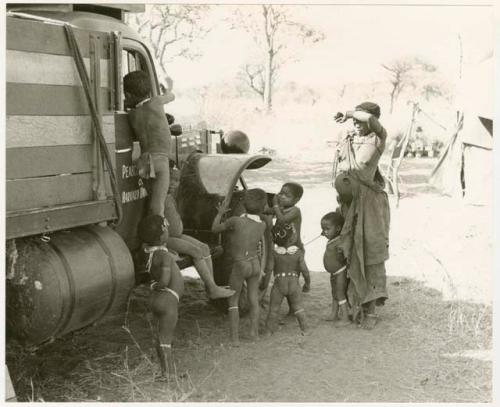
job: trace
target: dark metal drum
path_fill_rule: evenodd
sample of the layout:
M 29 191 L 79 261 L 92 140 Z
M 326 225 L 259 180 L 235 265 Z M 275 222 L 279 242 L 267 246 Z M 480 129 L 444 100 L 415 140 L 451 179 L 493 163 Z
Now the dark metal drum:
M 69 231 L 63 231 L 52 234 L 50 240 L 37 237 L 9 241 L 7 248 L 7 335 L 12 335 L 28 345 L 36 345 L 53 338 L 96 322 L 106 316 L 111 316 L 123 311 L 130 291 L 134 284 L 134 272 L 132 260 L 129 250 L 119 235 L 107 227 L 90 226 Z

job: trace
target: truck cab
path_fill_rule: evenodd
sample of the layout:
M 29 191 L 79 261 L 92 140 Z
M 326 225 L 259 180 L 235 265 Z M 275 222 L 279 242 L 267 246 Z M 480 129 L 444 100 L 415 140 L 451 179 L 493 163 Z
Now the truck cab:
M 152 56 L 138 34 L 123 22 L 124 13 L 143 11 L 144 6 L 131 5 L 37 4 L 11 4 L 7 6 L 6 48 L 6 221 L 7 333 L 28 344 L 38 344 L 121 312 L 135 283 L 135 253 L 142 247 L 137 235 L 137 225 L 144 215 L 148 196 L 148 184 L 139 177 L 134 161 L 140 154 L 140 148 L 129 126 L 124 104 L 122 79 L 129 71 L 142 70 L 149 74 L 154 96 L 160 93 L 160 83 Z M 173 139 L 170 158 L 181 170 L 180 190 L 177 199 L 186 232 L 209 244 L 214 250 L 220 245 L 221 236 L 215 236 L 208 230 L 215 213 L 214 201 L 222 202 L 229 207 L 234 206 L 233 192 L 246 187 L 242 174 L 244 170 L 261 168 L 270 161 L 269 157 L 244 154 L 220 154 L 215 152 L 213 134 L 209 129 L 192 129 Z M 182 258 L 178 261 L 181 267 L 189 266 L 189 262 Z M 218 281 L 226 279 L 222 276 L 215 276 Z

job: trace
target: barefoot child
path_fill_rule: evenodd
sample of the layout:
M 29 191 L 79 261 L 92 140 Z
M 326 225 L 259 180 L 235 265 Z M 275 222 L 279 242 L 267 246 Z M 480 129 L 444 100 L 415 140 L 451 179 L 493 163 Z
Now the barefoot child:
M 142 219 L 138 227 L 138 233 L 141 240 L 146 244 L 144 251 L 149 254 L 146 270 L 150 274 L 152 282 L 151 287 L 150 307 L 157 324 L 156 350 L 159 358 L 162 376 L 171 375 L 175 373 L 171 346 L 178 317 L 178 307 L 179 299 L 183 292 L 183 279 L 175 260 L 166 247 L 166 242 L 168 238 L 168 232 L 165 219 L 158 215 L 151 215 Z
M 276 227 L 289 227 L 296 236 L 296 242 L 294 242 L 304 255 L 305 254 L 304 247 L 301 238 L 301 226 L 302 218 L 300 209 L 296 205 L 300 200 L 303 194 L 303 188 L 300 184 L 293 182 L 286 182 L 282 187 L 279 193 L 274 196 L 273 201 L 273 213 L 276 218 Z M 303 288 L 303 292 L 309 292 L 310 288 L 310 277 L 303 275 L 305 282 Z
M 128 120 L 140 144 L 141 156 L 136 163 L 141 178 L 152 178 L 152 191 L 149 206 L 149 214 L 164 216 L 164 205 L 169 185 L 169 159 L 171 134 L 167 118 L 162 106 L 172 101 L 176 98 L 171 92 L 172 82 L 169 80 L 169 88 L 166 94 L 157 96 L 151 96 L 152 92 L 151 85 L 148 74 L 143 71 L 134 71 L 127 74 L 124 78 L 125 107 L 128 108 Z
M 274 242 L 275 242 L 273 255 L 274 265 L 274 283 L 271 290 L 269 310 L 266 325 L 269 333 L 275 333 L 277 326 L 278 315 L 283 298 L 286 297 L 290 306 L 290 310 L 295 316 L 304 335 L 309 333 L 305 317 L 305 313 L 302 301 L 302 295 L 299 282 L 299 275 L 302 273 L 307 282 L 309 279 L 309 271 L 305 263 L 303 251 L 296 245 L 297 237 L 296 233 L 290 227 L 276 228 L 273 229 Z
M 323 260 L 324 266 L 327 272 L 330 273 L 330 279 L 332 298 L 332 313 L 325 319 L 329 321 L 335 321 L 335 326 L 344 326 L 350 324 L 348 317 L 347 301 L 346 297 L 347 281 L 346 260 L 339 247 L 340 239 L 340 233 L 342 229 L 344 221 L 343 216 L 336 212 L 330 212 L 323 216 L 321 220 L 322 235 L 328 239 Z
M 304 247 L 301 238 L 301 225 L 302 219 L 300 209 L 296 206 L 303 194 L 303 188 L 300 184 L 293 182 L 286 182 L 282 187 L 279 193 L 273 197 L 273 208 L 265 212 L 274 215 L 276 219 L 275 228 L 290 227 L 297 236 L 296 244 L 305 255 Z M 303 292 L 310 292 L 310 277 L 309 276 L 304 276 L 305 283 L 302 289 Z M 264 290 L 268 285 L 271 274 L 266 274 L 261 284 L 260 290 Z M 288 316 L 293 316 L 291 306 L 288 299 L 289 311 Z M 284 324 L 284 320 L 280 320 L 280 324 Z
M 252 189 L 245 192 L 243 200 L 246 212 L 239 216 L 233 216 L 223 222 L 221 221 L 225 208 L 220 207 L 212 225 L 212 232 L 217 233 L 226 232 L 224 252 L 232 259 L 232 269 L 229 279 L 229 286 L 236 292 L 228 300 L 229 305 L 230 335 L 232 344 L 236 346 L 239 344 L 239 312 L 238 307 L 240 294 L 245 280 L 247 285 L 251 324 L 250 331 L 250 336 L 253 340 L 258 338 L 259 307 L 258 298 L 258 289 L 261 267 L 258 255 L 258 246 L 266 230 L 266 225 L 261 216 L 267 204 L 267 195 L 262 189 Z
M 170 175 L 170 182 L 169 193 L 167 196 L 165 204 L 165 217 L 168 223 L 169 237 L 167 240 L 167 248 L 181 254 L 185 254 L 192 257 L 194 266 L 204 283 L 206 288 L 207 294 L 210 299 L 223 298 L 229 297 L 234 294 L 234 290 L 227 289 L 216 285 L 213 276 L 213 266 L 209 246 L 190 236 L 183 234 L 183 225 L 182 220 L 177 210 L 174 196 L 179 182 L 180 173 L 178 169 L 172 167 Z

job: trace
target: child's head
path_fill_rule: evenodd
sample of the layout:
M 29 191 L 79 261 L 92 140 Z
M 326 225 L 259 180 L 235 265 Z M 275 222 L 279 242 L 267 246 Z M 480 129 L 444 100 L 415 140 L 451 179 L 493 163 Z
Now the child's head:
M 263 212 L 267 204 L 267 196 L 266 192 L 259 188 L 250 189 L 245 191 L 244 198 L 244 205 L 247 213 L 252 214 L 259 214 Z
M 141 220 L 138 226 L 138 235 L 142 242 L 149 244 L 164 243 L 168 237 L 168 232 L 167 223 L 165 218 L 159 215 L 148 215 Z
M 143 71 L 132 71 L 126 75 L 123 79 L 124 92 L 127 97 L 131 96 L 139 101 L 149 97 L 151 94 L 151 83 L 149 77 L 147 73 Z
M 344 218 L 340 213 L 336 212 L 330 212 L 322 217 L 321 222 L 322 235 L 326 237 L 329 241 L 339 235 L 342 229 L 344 222 Z
M 278 194 L 278 198 L 281 205 L 286 208 L 293 206 L 300 200 L 303 194 L 303 188 L 300 184 L 293 182 L 288 182 L 284 184 Z
M 279 246 L 286 247 L 296 244 L 297 240 L 298 240 L 296 230 L 292 224 L 288 224 L 276 223 L 272 229 L 273 242 Z

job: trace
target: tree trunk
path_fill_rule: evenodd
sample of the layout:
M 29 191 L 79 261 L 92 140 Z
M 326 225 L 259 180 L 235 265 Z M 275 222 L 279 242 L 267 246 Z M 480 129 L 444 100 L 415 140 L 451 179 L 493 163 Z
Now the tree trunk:
M 396 87 L 394 86 L 390 96 L 390 113 L 392 114 L 393 112 L 394 104 L 396 97 Z
M 273 72 L 272 68 L 273 62 L 273 54 L 272 50 L 268 52 L 266 64 L 264 90 L 263 100 L 265 112 L 268 113 L 272 110 L 272 78 Z

